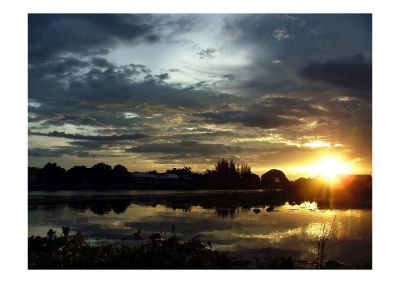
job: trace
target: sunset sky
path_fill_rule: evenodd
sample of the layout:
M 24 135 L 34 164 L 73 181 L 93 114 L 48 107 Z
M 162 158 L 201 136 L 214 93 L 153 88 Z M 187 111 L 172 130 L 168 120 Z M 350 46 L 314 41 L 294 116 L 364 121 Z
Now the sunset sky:
M 311 165 L 328 156 L 340 160 L 351 168 L 352 173 L 363 174 L 372 172 L 372 16 L 367 14 L 252 14 L 212 14 L 96 15 L 30 14 L 29 19 L 28 57 L 29 166 L 41 166 L 50 161 L 67 168 L 76 165 L 92 166 L 96 163 L 122 164 L 132 171 L 163 170 L 175 167 L 190 166 L 196 171 L 204 171 L 221 158 L 232 158 L 238 163 L 248 163 L 256 173 L 261 174 L 272 168 L 282 169 L 291 178 L 312 175 Z

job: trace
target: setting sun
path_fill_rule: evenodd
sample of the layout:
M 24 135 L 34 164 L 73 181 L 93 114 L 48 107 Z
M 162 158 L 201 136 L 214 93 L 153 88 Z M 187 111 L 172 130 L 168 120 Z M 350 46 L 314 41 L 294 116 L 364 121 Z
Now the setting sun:
M 337 175 L 350 173 L 350 167 L 347 163 L 335 158 L 331 157 L 327 157 L 323 159 L 318 163 L 314 165 L 310 168 L 313 174 L 317 176 L 321 176 L 329 180 L 331 180 L 335 179 Z

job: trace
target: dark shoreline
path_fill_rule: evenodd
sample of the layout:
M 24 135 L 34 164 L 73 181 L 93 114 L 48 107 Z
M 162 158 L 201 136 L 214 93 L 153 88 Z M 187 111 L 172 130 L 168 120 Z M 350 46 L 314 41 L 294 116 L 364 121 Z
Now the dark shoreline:
M 45 205 L 72 204 L 105 203 L 122 202 L 129 204 L 155 205 L 159 204 L 174 208 L 185 208 L 198 205 L 205 208 L 218 207 L 226 208 L 233 207 L 248 207 L 246 208 L 268 206 L 272 207 L 282 205 L 286 203 L 293 204 L 300 204 L 307 201 L 312 202 L 317 202 L 319 208 L 334 209 L 348 209 L 353 208 L 372 209 L 372 202 L 366 201 L 348 201 L 338 200 L 330 201 L 314 199 L 305 199 L 297 198 L 281 191 L 230 191 L 222 192 L 211 191 L 198 193 L 194 192 L 182 192 L 158 194 L 151 193 L 147 194 L 133 195 L 129 194 L 125 195 L 107 195 L 85 196 L 32 196 L 28 197 L 28 206 Z
M 183 192 L 159 194 L 155 194 L 153 193 L 136 195 L 128 194 L 110 195 L 84 196 L 85 195 L 79 196 L 28 196 L 28 204 L 31 205 L 52 204 L 73 203 L 88 202 L 92 202 L 108 200 L 112 201 L 115 200 L 145 201 L 154 200 L 158 200 L 176 198 L 176 199 L 183 198 L 192 198 L 196 199 L 198 197 L 205 196 L 209 197 L 212 196 L 216 197 L 221 196 L 225 196 L 228 194 L 243 195 L 253 195 L 254 193 L 263 195 L 267 193 L 261 191 L 257 192 L 253 191 L 245 192 L 236 192 L 228 191 L 224 192 L 216 191 L 211 191 L 206 193 L 190 192 Z

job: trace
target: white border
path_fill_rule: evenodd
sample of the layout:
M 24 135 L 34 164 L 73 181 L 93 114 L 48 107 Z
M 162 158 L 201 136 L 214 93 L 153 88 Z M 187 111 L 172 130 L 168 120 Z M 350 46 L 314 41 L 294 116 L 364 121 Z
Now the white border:
M 204 282 L 204 280 L 237 282 L 247 282 L 259 279 L 265 281 L 309 281 L 336 282 L 339 280 L 365 282 L 377 282 L 387 275 L 396 278 L 399 259 L 399 249 L 397 243 L 399 236 L 397 203 L 400 189 L 396 182 L 398 177 L 399 137 L 399 93 L 397 85 L 399 80 L 399 65 L 398 54 L 400 49 L 398 37 L 399 16 L 394 1 L 362 0 L 239 0 L 163 0 L 149 0 L 145 1 L 131 0 L 29 0 L 7 1 L 3 0 L 0 5 L 2 13 L 0 18 L 1 36 L 0 68 L 1 72 L 0 113 L 1 117 L 0 160 L 0 170 L 2 194 L 0 207 L 1 211 L 0 265 L 2 281 L 56 282 L 87 281 L 110 282 L 118 280 L 166 282 Z M 135 13 L 139 12 L 160 13 L 307 13 L 373 13 L 373 65 L 374 75 L 373 98 L 373 173 L 374 187 L 373 210 L 373 271 L 367 271 L 163 271 L 28 271 L 26 254 L 27 244 L 27 181 L 26 177 L 27 159 L 27 14 L 39 12 L 50 13 L 84 12 L 91 13 Z

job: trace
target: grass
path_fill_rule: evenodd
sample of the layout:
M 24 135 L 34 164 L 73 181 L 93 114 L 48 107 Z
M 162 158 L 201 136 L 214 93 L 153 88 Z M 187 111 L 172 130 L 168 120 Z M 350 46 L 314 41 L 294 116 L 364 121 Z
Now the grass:
M 336 215 L 335 215 L 330 225 L 323 224 L 322 231 L 317 243 L 317 251 L 316 268 L 318 269 L 322 269 L 327 268 L 327 261 L 328 251 L 332 248 L 336 246 L 345 242 L 346 241 L 339 241 L 334 243 L 328 244 L 328 242 L 330 239 L 333 230 L 333 226 L 336 219 Z M 334 261 L 329 261 L 332 262 Z

